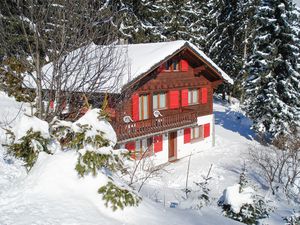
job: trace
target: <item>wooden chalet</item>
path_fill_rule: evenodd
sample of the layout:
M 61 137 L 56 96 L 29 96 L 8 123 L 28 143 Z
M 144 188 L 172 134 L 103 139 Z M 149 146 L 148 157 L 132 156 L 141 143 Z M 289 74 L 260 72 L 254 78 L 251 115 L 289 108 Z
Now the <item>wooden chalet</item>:
M 118 143 L 132 152 L 133 157 L 140 157 L 146 151 L 146 155 L 153 155 L 158 163 L 162 163 L 175 160 L 190 154 L 190 152 L 200 150 L 206 145 L 212 146 L 214 141 L 213 93 L 216 88 L 224 81 L 232 83 L 232 80 L 202 52 L 189 42 L 181 41 L 174 42 L 128 45 L 129 56 L 132 62 L 143 63 L 134 58 L 139 58 L 150 61 L 153 59 L 152 65 L 147 65 L 143 72 L 139 74 L 135 74 L 134 78 L 123 86 L 121 92 L 125 97 L 120 101 L 115 109 L 115 114 L 112 121 L 112 124 L 117 134 L 118 139 Z M 151 52 L 151 55 L 145 56 Z
M 188 41 L 174 41 L 170 42 L 125 45 L 121 45 L 116 47 L 126 48 L 126 69 L 123 76 L 118 80 L 118 90 L 114 91 L 114 102 L 110 104 L 111 122 L 116 132 L 119 146 L 124 147 L 131 151 L 134 158 L 138 158 L 144 155 L 153 156 L 157 164 L 173 161 L 188 155 L 193 151 L 197 151 L 204 147 L 213 146 L 214 138 L 213 92 L 223 81 L 232 83 L 231 78 L 213 62 L 201 51 Z

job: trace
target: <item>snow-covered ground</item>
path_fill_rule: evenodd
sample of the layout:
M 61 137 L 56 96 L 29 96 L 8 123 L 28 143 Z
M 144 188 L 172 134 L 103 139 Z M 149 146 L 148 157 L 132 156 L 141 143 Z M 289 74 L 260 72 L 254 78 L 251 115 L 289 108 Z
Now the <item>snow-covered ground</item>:
M 142 202 L 138 207 L 129 207 L 122 211 L 118 210 L 114 212 L 105 207 L 100 195 L 95 192 L 95 188 L 99 186 L 99 181 L 92 177 L 86 177 L 79 180 L 74 169 L 76 161 L 71 152 L 61 152 L 50 157 L 42 154 L 37 163 L 28 175 L 23 167 L 21 162 L 6 156 L 4 147 L 0 146 L 0 225 L 83 225 L 124 224 L 133 225 L 143 224 L 147 225 L 162 224 L 170 225 L 177 224 L 218 225 L 241 224 L 222 216 L 222 209 L 216 205 L 224 189 L 237 183 L 243 166 L 246 165 L 248 179 L 256 191 L 272 201 L 272 205 L 276 207 L 270 218 L 264 221 L 264 224 L 275 225 L 285 224 L 281 217 L 290 215 L 293 208 L 299 210 L 299 206 L 290 205 L 271 196 L 262 180 L 251 166 L 248 154 L 249 146 L 254 144 L 252 131 L 250 129 L 251 121 L 244 117 L 238 104 L 225 105 L 217 101 L 214 105 L 214 111 L 216 118 L 216 144 L 214 148 L 199 149 L 197 153 L 191 156 L 188 183 L 188 188 L 195 190 L 196 186 L 193 182 L 201 182 L 212 164 L 209 184 L 211 199 L 211 204 L 199 210 L 189 209 L 189 204 L 182 199 L 186 196 L 182 190 L 186 187 L 186 175 L 189 157 L 184 158 L 174 163 L 165 166 L 157 176 L 149 180 L 141 190 Z M 17 121 L 16 116 L 23 113 L 23 110 L 19 110 L 22 105 L 0 93 L 0 124 Z M 0 142 L 5 143 L 5 133 L 0 129 Z M 178 203 L 177 208 L 170 208 L 171 203 Z

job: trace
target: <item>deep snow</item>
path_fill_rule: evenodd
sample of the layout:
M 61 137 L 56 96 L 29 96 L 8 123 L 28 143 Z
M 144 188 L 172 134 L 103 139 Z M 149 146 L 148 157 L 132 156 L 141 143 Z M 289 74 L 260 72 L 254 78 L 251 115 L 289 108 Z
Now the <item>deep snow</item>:
M 222 216 L 221 208 L 217 206 L 217 202 L 224 189 L 237 183 L 244 163 L 247 165 L 248 177 L 257 192 L 271 200 L 276 208 L 269 219 L 265 220 L 263 224 L 278 225 L 285 224 L 281 217 L 290 215 L 293 208 L 298 208 L 271 196 L 262 180 L 250 166 L 248 154 L 248 147 L 256 142 L 252 140 L 253 134 L 250 129 L 251 122 L 245 117 L 237 104 L 229 105 L 221 104 L 221 100 L 214 103 L 214 110 L 216 117 L 216 146 L 212 148 L 201 149 L 191 157 L 190 172 L 188 187 L 192 189 L 196 189 L 194 182 L 202 181 L 202 176 L 207 174 L 209 168 L 212 163 L 209 186 L 211 190 L 211 204 L 201 210 L 190 210 L 188 204 L 184 204 L 183 198 L 186 181 L 186 173 L 188 162 L 188 156 L 174 163 L 165 166 L 158 176 L 149 180 L 140 193 L 143 199 L 139 207 L 130 207 L 122 211 L 111 212 L 111 209 L 105 207 L 101 198 L 96 192 L 104 178 L 96 179 L 90 176 L 79 179 L 74 168 L 77 159 L 74 152 L 59 152 L 52 156 L 41 154 L 37 163 L 28 175 L 22 166 L 22 162 L 5 155 L 5 149 L 0 146 L 0 225 L 57 225 L 61 224 L 65 225 L 130 224 L 134 225 L 142 224 L 149 225 L 160 224 L 179 225 L 200 224 L 218 225 L 241 224 Z M 0 93 L 0 121 L 12 121 L 17 115 L 22 104 L 16 102 Z M 1 143 L 5 142 L 5 134 L 0 130 Z M 177 208 L 169 208 L 172 202 L 178 203 Z M 10 113 L 6 113 L 8 107 Z M 17 121 L 18 117 L 12 123 Z

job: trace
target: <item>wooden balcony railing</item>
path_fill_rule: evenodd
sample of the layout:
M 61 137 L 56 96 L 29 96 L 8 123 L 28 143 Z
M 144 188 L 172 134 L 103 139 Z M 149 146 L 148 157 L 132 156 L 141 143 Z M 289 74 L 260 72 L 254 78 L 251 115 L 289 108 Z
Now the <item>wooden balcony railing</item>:
M 145 120 L 137 121 L 129 123 L 112 123 L 113 126 L 117 134 L 118 140 L 119 142 L 124 140 L 146 135 L 152 134 L 179 127 L 181 127 L 197 122 L 197 117 L 203 114 L 199 111 L 189 111 L 187 112 L 183 112 L 176 114 L 158 117 L 159 118 L 153 118 Z

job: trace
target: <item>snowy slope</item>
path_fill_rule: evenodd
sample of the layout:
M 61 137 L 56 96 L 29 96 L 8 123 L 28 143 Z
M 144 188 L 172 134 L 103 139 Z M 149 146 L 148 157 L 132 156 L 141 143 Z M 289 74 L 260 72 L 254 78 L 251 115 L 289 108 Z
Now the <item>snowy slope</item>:
M 62 224 L 66 225 L 127 224 L 175 224 L 221 224 L 239 224 L 214 213 L 210 211 L 202 215 L 197 212 L 177 209 L 171 209 L 144 197 L 138 208 L 128 208 L 123 211 L 112 212 L 111 209 L 105 207 L 100 195 L 95 192 L 102 181 L 90 176 L 79 180 L 74 168 L 77 159 L 74 153 L 70 152 L 60 152 L 52 156 L 41 153 L 37 162 L 28 175 L 22 165 L 22 162 L 6 155 L 4 147 L 0 147 L 0 225 L 26 225 L 30 224 L 41 225 L 49 225 Z M 16 115 L 19 111 L 20 105 L 5 95 L 1 95 L 0 104 L 0 110 L 9 108 L 11 113 L 1 110 L 4 115 L 1 119 L 8 121 L 12 120 L 17 121 L 19 116 L 15 119 Z M 5 143 L 3 134 L 0 142 Z
M 188 162 L 188 157 L 182 159 L 165 167 L 158 176 L 148 181 L 141 191 L 142 201 L 139 207 L 128 208 L 123 211 L 112 212 L 109 208 L 105 207 L 100 195 L 94 192 L 102 181 L 89 176 L 79 180 L 74 169 L 76 158 L 72 152 L 60 152 L 54 156 L 42 155 L 36 165 L 28 175 L 19 160 L 5 156 L 5 149 L 0 146 L 0 225 L 26 225 L 30 224 L 39 225 L 101 225 L 106 224 L 110 225 L 119 224 L 138 225 L 142 224 L 149 225 L 161 224 L 172 225 L 203 225 L 222 225 L 241 224 L 222 216 L 221 208 L 217 206 L 217 202 L 224 189 L 238 182 L 240 172 L 245 162 L 248 167 L 250 183 L 254 185 L 255 189 L 267 198 L 271 197 L 260 179 L 253 171 L 249 163 L 248 147 L 254 143 L 252 139 L 253 134 L 250 129 L 251 121 L 244 117 L 238 105 L 225 105 L 217 101 L 214 105 L 214 111 L 216 118 L 216 144 L 214 148 L 201 149 L 195 154 L 191 156 L 191 160 L 188 187 L 192 189 L 196 188 L 194 182 L 200 182 L 202 175 L 206 175 L 211 164 L 213 165 L 210 175 L 213 179 L 208 183 L 211 190 L 211 204 L 200 210 L 190 210 L 188 202 L 183 201 L 184 194 L 182 190 L 186 183 L 186 173 Z M 273 205 L 277 207 L 270 219 L 266 220 L 265 224 L 276 225 L 284 224 L 281 216 L 291 215 L 291 209 L 296 207 L 280 202 L 273 198 Z M 6 115 L 0 119 L 12 120 L 19 111 L 20 104 L 0 94 L 0 115 Z M 170 208 L 171 201 L 179 203 L 177 208 Z M 5 112 L 6 108 L 10 108 L 10 113 Z M 5 141 L 2 134 L 1 143 Z

